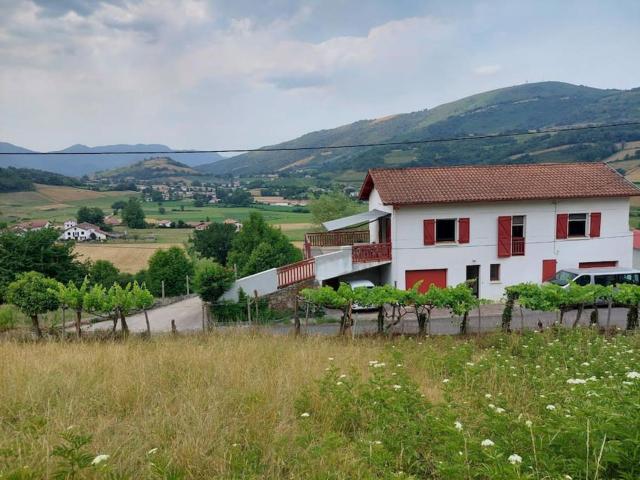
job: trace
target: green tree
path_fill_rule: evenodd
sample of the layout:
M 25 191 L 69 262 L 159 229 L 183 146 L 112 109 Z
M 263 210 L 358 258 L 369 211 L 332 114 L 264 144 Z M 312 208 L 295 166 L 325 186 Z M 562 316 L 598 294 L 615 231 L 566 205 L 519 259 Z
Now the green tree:
M 232 243 L 232 248 L 229 252 L 227 262 L 230 267 L 236 265 L 239 276 L 247 276 L 263 270 L 281 266 L 301 260 L 302 256 L 301 251 L 294 247 L 287 238 L 280 230 L 268 225 L 259 213 L 253 212 L 245 223 L 241 231 L 237 233 Z
M 81 337 L 81 320 L 85 296 L 89 290 L 89 281 L 85 278 L 79 289 L 74 282 L 69 281 L 67 285 L 60 283 L 58 285 L 58 299 L 61 306 L 74 310 L 76 314 L 75 326 L 77 339 Z
M 119 210 L 120 210 L 124 209 L 127 205 L 127 202 L 126 202 L 122 200 L 118 200 L 111 205 L 111 209 L 112 209 L 114 214 L 117 214 Z
M 83 300 L 83 309 L 88 312 L 99 314 L 103 314 L 111 316 L 113 313 L 113 309 L 106 289 L 103 285 L 97 284 L 92 286 L 90 290 L 85 293 Z M 113 317 L 113 330 L 115 333 L 117 322 L 117 317 Z
M 640 286 L 629 284 L 621 284 L 617 286 L 614 295 L 614 300 L 618 303 L 624 305 L 628 308 L 626 330 L 632 330 L 638 327 L 638 307 L 640 303 Z
M 413 287 L 409 292 L 410 299 L 415 308 L 419 331 L 419 335 L 425 335 L 428 325 L 430 329 L 432 312 L 436 308 L 446 308 L 448 299 L 446 289 L 440 288 L 431 284 L 427 292 L 423 293 L 419 292 L 420 282 Z
M 156 296 L 162 295 L 162 283 L 164 280 L 164 290 L 166 296 L 176 296 L 186 293 L 186 276 L 193 276 L 193 265 L 183 249 L 179 247 L 172 247 L 166 250 L 157 250 L 149 260 L 149 267 L 146 274 L 146 283 L 151 292 Z
M 121 323 L 121 328 L 124 335 L 128 335 L 129 331 L 126 318 L 134 307 L 135 303 L 131 283 L 123 287 L 116 283 L 107 291 L 108 303 L 115 317 L 120 319 Z
M 202 259 L 196 264 L 194 282 L 195 291 L 199 294 L 203 301 L 210 303 L 216 302 L 224 292 L 228 290 L 232 285 L 234 281 L 234 276 L 233 272 L 215 261 L 208 259 Z
M 145 215 L 140 202 L 136 197 L 130 197 L 126 205 L 123 209 L 121 214 L 122 220 L 124 224 L 131 228 L 145 228 Z
M 150 324 L 148 316 L 148 309 L 153 306 L 154 298 L 151 292 L 146 288 L 145 284 L 139 285 L 138 282 L 134 281 L 131 292 L 133 300 L 133 307 L 138 310 L 142 310 L 144 313 L 147 331 L 147 336 L 150 337 L 151 333 Z
M 106 260 L 98 260 L 89 267 L 89 278 L 92 284 L 100 284 L 107 288 L 111 286 L 115 283 L 119 283 L 120 276 L 121 274 L 117 267 L 111 262 Z
M 100 226 L 104 225 L 104 221 L 105 215 L 101 208 L 96 207 L 92 207 L 82 206 L 77 212 L 77 223 L 88 223 Z
M 203 230 L 196 230 L 190 240 L 194 250 L 202 257 L 213 259 L 222 264 L 226 264 L 228 254 L 232 247 L 233 241 L 236 235 L 236 227 L 230 224 L 216 223 L 212 223 Z
M 0 300 L 4 297 L 7 285 L 14 280 L 17 274 L 30 271 L 39 272 L 46 276 L 65 283 L 71 280 L 80 283 L 87 273 L 86 265 L 78 261 L 73 251 L 73 242 L 58 242 L 60 233 L 53 229 L 44 229 L 36 231 L 31 231 L 18 235 L 12 232 L 5 232 L 0 234 Z
M 42 333 L 39 323 L 39 315 L 49 311 L 56 310 L 59 306 L 59 301 L 57 293 L 59 283 L 55 280 L 34 271 L 19 274 L 16 280 L 9 285 L 7 291 L 7 301 L 19 308 L 23 313 L 31 318 L 35 336 L 41 339 Z
M 453 287 L 448 287 L 444 289 L 444 294 L 446 298 L 444 303 L 450 310 L 453 315 L 461 316 L 460 331 L 463 335 L 467 333 L 468 325 L 468 315 L 472 309 L 478 307 L 480 304 L 480 300 L 476 298 L 468 284 L 462 283 Z
M 312 216 L 313 223 L 319 225 L 327 221 L 355 214 L 366 209 L 363 205 L 359 204 L 342 193 L 338 192 L 334 192 L 323 195 L 316 199 L 312 199 L 309 204 L 309 209 Z
M 382 334 L 384 331 L 385 307 L 388 304 L 395 304 L 397 299 L 397 289 L 390 285 L 385 285 L 381 286 L 376 286 L 372 288 L 359 287 L 354 289 L 354 302 L 360 305 L 369 306 L 378 310 L 377 319 L 377 330 L 378 334 Z

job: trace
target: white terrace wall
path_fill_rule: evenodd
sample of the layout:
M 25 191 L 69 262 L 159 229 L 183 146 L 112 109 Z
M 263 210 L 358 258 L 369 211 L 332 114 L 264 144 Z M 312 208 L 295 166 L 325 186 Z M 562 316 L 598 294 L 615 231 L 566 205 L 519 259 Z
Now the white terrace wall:
M 278 288 L 277 269 L 273 268 L 256 274 L 241 278 L 235 281 L 231 288 L 222 296 L 223 300 L 237 301 L 240 288 L 248 295 L 253 295 L 255 290 L 261 296 L 275 292 Z

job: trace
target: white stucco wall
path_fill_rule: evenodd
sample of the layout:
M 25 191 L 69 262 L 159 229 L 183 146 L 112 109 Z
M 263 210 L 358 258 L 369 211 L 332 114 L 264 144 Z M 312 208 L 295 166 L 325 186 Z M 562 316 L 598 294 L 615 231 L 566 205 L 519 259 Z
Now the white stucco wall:
M 612 199 L 585 199 L 529 202 L 500 202 L 488 203 L 395 207 L 392 217 L 392 265 L 387 283 L 396 283 L 399 288 L 405 288 L 405 270 L 437 269 L 446 268 L 448 285 L 454 285 L 466 280 L 466 265 L 480 265 L 480 297 L 499 300 L 506 286 L 526 281 L 540 282 L 542 275 L 542 259 L 557 259 L 557 269 L 578 266 L 578 262 L 595 261 L 617 261 L 620 267 L 632 266 L 632 234 L 628 227 L 629 199 Z M 470 217 L 470 244 L 444 244 L 429 246 L 423 246 L 423 219 Z M 497 258 L 497 217 L 501 215 L 526 215 L 525 235 L 526 239 L 525 255 L 506 258 Z M 555 240 L 556 213 L 586 213 L 601 212 L 602 216 L 600 238 Z M 489 282 L 490 267 L 491 263 L 500 263 L 501 282 Z M 369 207 L 380 208 L 378 196 L 372 193 Z M 371 224 L 372 233 L 377 232 L 376 225 Z
M 277 268 L 267 270 L 236 280 L 232 286 L 222 297 L 223 300 L 237 301 L 240 288 L 248 295 L 253 295 L 256 290 L 259 296 L 265 295 L 276 291 L 278 287 Z
M 370 194 L 369 199 L 369 211 L 375 209 L 391 213 L 393 212 L 393 207 L 388 205 L 383 204 L 379 194 L 375 188 L 373 188 Z M 372 222 L 369 224 L 370 236 L 370 243 L 379 243 L 378 232 L 378 222 Z

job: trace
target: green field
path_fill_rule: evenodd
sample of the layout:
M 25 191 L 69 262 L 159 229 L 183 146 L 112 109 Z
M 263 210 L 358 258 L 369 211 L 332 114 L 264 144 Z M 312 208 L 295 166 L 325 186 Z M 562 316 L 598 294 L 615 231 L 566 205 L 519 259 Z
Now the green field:
M 0 194 L 0 221 L 12 222 L 33 219 L 45 219 L 58 223 L 70 218 L 75 218 L 77 211 L 81 206 L 98 207 L 104 210 L 105 214 L 111 214 L 111 205 L 118 200 L 127 200 L 133 195 L 140 195 L 133 192 L 96 192 L 69 187 L 57 187 L 39 186 L 37 191 Z M 215 221 L 220 222 L 231 217 L 242 222 L 248 218 L 251 212 L 259 212 L 267 222 L 273 225 L 296 224 L 294 228 L 282 228 L 291 240 L 302 240 L 305 231 L 309 231 L 308 224 L 312 221 L 309 213 L 297 212 L 291 207 L 282 207 L 257 205 L 253 207 L 224 207 L 216 205 L 208 205 L 201 208 L 193 207 L 193 200 L 165 201 L 160 205 L 154 202 L 143 202 L 143 209 L 149 221 L 167 219 L 175 221 L 182 220 L 186 222 Z M 171 243 L 184 241 L 192 231 L 188 229 L 147 229 L 143 231 L 134 231 L 141 238 L 155 236 L 157 242 Z M 163 214 L 158 210 L 162 207 L 166 210 Z

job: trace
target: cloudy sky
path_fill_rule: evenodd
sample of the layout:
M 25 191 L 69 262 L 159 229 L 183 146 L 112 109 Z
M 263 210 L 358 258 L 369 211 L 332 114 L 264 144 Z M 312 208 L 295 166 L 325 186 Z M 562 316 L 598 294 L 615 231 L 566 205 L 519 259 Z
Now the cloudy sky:
M 360 119 L 423 109 L 485 90 L 527 82 L 557 80 L 604 88 L 631 88 L 640 86 L 640 4 L 637 0 L 599 1 L 550 1 L 283 0 L 0 0 L 0 140 L 39 150 L 60 149 L 72 144 L 163 143 L 176 148 L 239 148 L 273 144 L 313 130 L 333 127 Z

